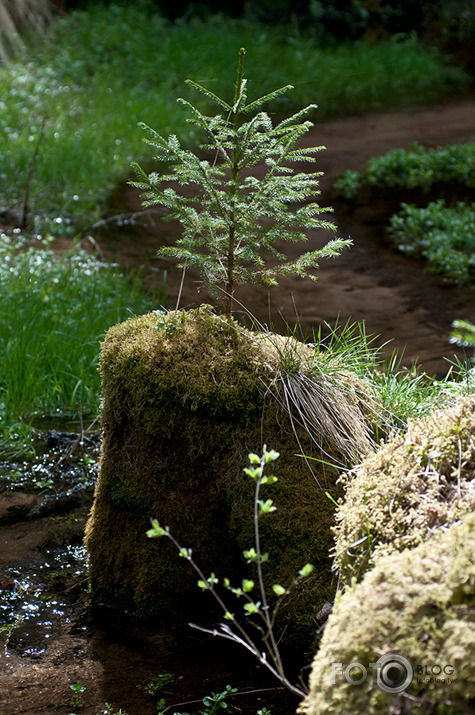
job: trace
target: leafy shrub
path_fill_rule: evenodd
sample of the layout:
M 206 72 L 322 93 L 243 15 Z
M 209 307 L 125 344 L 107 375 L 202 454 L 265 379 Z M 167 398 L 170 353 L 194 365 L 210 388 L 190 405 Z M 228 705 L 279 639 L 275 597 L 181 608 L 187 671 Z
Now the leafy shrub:
M 211 593 L 219 607 L 226 623 L 220 623 L 218 630 L 194 624 L 189 625 L 213 636 L 218 635 L 239 644 L 254 655 L 260 663 L 272 673 L 288 690 L 300 696 L 305 695 L 307 691 L 304 683 L 294 684 L 287 678 L 279 647 L 280 640 L 275 631 L 275 623 L 277 611 L 294 587 L 310 576 L 315 567 L 308 563 L 298 570 L 292 581 L 285 587 L 277 583 L 272 586 L 273 595 L 278 600 L 271 606 L 269 602 L 269 590 L 264 575 L 264 567 L 270 555 L 262 550 L 261 543 L 260 521 L 263 516 L 276 511 L 273 500 L 260 498 L 262 486 L 276 483 L 279 478 L 264 473 L 266 467 L 281 456 L 274 450 L 268 450 L 264 444 L 261 456 L 253 453 L 248 455 L 250 464 L 244 471 L 255 483 L 253 511 L 254 533 L 254 545 L 249 549 L 242 551 L 247 563 L 255 566 L 257 577 L 257 585 L 252 579 L 244 578 L 240 586 L 234 588 L 228 578 L 223 578 L 223 587 L 238 599 L 242 597 L 245 602 L 243 608 L 245 618 L 256 617 L 258 622 L 254 624 L 262 636 L 255 641 L 242 624 L 242 615 L 238 616 L 231 612 L 216 587 L 220 581 L 213 571 L 207 578 L 193 557 L 191 548 L 181 546 L 170 530 L 168 526 L 162 527 L 157 519 L 151 519 L 152 528 L 147 531 L 148 538 L 166 537 L 172 542 L 181 557 L 186 559 L 199 577 L 198 587 Z
M 426 259 L 430 271 L 443 274 L 458 283 L 465 284 L 475 283 L 475 204 L 469 205 L 460 202 L 454 207 L 447 207 L 442 199 L 431 203 L 425 208 L 418 208 L 403 203 L 399 213 L 391 217 L 387 233 L 397 245 L 401 252 Z
M 338 194 L 348 199 L 354 199 L 363 187 L 421 189 L 425 192 L 430 191 L 434 184 L 441 182 L 446 183 L 457 182 L 467 187 L 475 187 L 475 142 L 459 145 L 448 145 L 434 149 L 427 149 L 415 142 L 408 151 L 397 148 L 380 157 L 375 157 L 370 160 L 365 170 L 360 172 L 348 171 L 336 181 L 334 187 Z

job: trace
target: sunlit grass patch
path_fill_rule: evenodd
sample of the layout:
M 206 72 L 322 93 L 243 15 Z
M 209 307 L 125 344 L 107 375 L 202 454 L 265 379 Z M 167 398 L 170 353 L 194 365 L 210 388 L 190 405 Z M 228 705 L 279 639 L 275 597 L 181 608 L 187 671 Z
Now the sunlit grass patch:
M 24 439 L 26 425 L 34 415 L 54 414 L 73 415 L 81 411 L 86 417 L 99 411 L 100 381 L 97 365 L 100 339 L 110 326 L 127 318 L 159 307 L 162 296 L 145 292 L 140 273 L 126 275 L 115 266 L 98 260 L 81 249 L 74 249 L 61 256 L 46 248 L 24 248 L 24 238 L 0 235 L 0 435 Z

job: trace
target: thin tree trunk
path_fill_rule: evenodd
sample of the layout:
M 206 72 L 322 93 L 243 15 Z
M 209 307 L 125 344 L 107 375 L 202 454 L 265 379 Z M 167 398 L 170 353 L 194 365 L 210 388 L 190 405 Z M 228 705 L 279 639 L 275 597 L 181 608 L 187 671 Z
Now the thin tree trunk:
M 0 62 L 5 63 L 14 59 L 18 52 L 24 50 L 26 38 L 35 40 L 43 36 L 45 30 L 52 20 L 52 11 L 50 2 L 46 0 L 1 0 L 0 5 Z

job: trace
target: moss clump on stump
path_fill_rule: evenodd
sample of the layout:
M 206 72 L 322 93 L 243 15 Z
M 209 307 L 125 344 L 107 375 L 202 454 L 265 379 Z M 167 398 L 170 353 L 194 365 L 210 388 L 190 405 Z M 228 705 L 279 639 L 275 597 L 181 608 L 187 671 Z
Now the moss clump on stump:
M 299 453 L 321 458 L 321 450 L 297 421 L 291 419 L 276 395 L 281 346 L 240 327 L 234 320 L 215 315 L 206 305 L 192 312 L 179 311 L 160 316 L 154 313 L 131 319 L 107 331 L 100 358 L 103 385 L 102 454 L 94 504 L 86 531 L 92 593 L 96 600 L 119 605 L 162 624 L 217 617 L 208 610 L 213 606 L 209 596 L 198 591 L 194 574 L 170 543 L 145 537 L 152 516 L 168 527 L 183 546 L 192 547 L 194 557 L 204 571 L 237 580 L 250 573 L 241 552 L 253 545 L 252 501 L 253 483 L 243 472 L 249 452 L 260 452 L 263 442 L 282 453 L 274 471 L 279 480 L 271 492 L 278 512 L 262 520 L 262 547 L 271 554 L 268 562 L 269 586 L 276 582 L 287 585 L 306 562 L 316 565 L 315 573 L 297 593 L 292 606 L 281 610 L 292 626 L 292 638 L 308 645 L 316 628 L 315 615 L 335 591 L 329 555 L 334 506 L 325 491 L 338 498 L 337 471 L 323 466 L 318 470 L 318 485 Z M 293 340 L 292 357 L 296 363 L 309 349 Z M 328 452 L 341 457 L 323 437 L 320 444 Z
M 383 555 L 413 547 L 424 541 L 440 527 L 448 525 L 475 509 L 475 395 L 461 399 L 455 406 L 445 410 L 437 410 L 428 418 L 410 422 L 405 434 L 396 433 L 376 452 L 368 456 L 361 464 L 341 479 L 346 487 L 344 500 L 336 515 L 336 565 L 340 570 L 343 584 L 349 583 L 354 576 L 358 579 Z
M 373 570 L 367 573 L 359 584 L 355 584 L 342 595 L 329 619 L 312 667 L 309 694 L 297 712 L 307 715 L 340 715 L 344 713 L 366 713 L 370 715 L 383 715 L 398 713 L 450 715 L 475 712 L 475 586 L 475 513 L 446 529 L 440 531 L 415 548 L 381 557 Z M 369 663 L 376 663 L 381 656 L 388 653 L 400 654 L 409 660 L 414 671 L 414 679 L 404 694 L 385 693 L 374 684 Z M 359 663 L 367 669 L 368 677 L 359 685 L 350 684 L 342 674 L 332 678 L 332 664 L 342 664 L 343 674 L 350 663 Z M 352 677 L 357 679 L 359 674 L 353 671 Z

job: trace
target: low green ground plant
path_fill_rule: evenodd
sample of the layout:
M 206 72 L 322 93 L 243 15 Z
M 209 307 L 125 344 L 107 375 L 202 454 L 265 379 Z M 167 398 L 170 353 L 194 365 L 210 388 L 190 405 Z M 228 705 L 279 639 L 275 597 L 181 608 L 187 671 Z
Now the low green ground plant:
M 69 686 L 73 693 L 70 697 L 55 707 L 67 707 L 72 708 L 75 710 L 82 710 L 85 706 L 83 699 L 85 693 L 87 689 L 82 682 L 79 681 Z M 127 715 L 127 713 L 121 708 L 117 710 L 111 703 L 106 702 L 103 709 L 96 713 L 96 715 Z M 76 715 L 76 713 L 71 712 L 67 715 Z
M 149 157 L 135 130 L 138 121 L 163 128 L 164 132 L 179 130 L 188 146 L 198 146 L 199 140 L 195 130 L 188 127 L 175 101 L 176 92 L 193 66 L 193 77 L 221 94 L 229 79 L 229 65 L 239 46 L 253 47 L 248 67 L 253 77 L 252 96 L 260 96 L 268 86 L 284 86 L 291 78 L 296 87 L 293 97 L 277 97 L 272 110 L 284 114 L 312 101 L 320 104 L 319 118 L 426 101 L 464 87 L 470 79 L 462 70 L 448 66 L 442 57 L 413 39 L 386 42 L 371 46 L 364 43 L 322 48 L 306 39 L 254 23 L 213 18 L 206 22 L 194 21 L 171 24 L 138 2 L 127 6 L 90 4 L 88 10 L 72 12 L 54 26 L 54 33 L 41 48 L 0 69 L 1 114 L 0 119 L 0 207 L 21 211 L 27 191 L 29 224 L 37 231 L 74 231 L 97 220 L 114 185 L 128 177 L 131 159 Z
M 159 291 L 145 292 L 140 272 L 126 276 L 118 267 L 99 260 L 79 248 L 73 248 L 61 256 L 46 246 L 39 248 L 28 247 L 22 234 L 8 235 L 3 232 L 0 236 L 0 402 L 0 438 L 21 442 L 29 433 L 29 424 L 35 415 L 77 415 L 80 410 L 85 418 L 99 413 L 100 381 L 97 364 L 100 339 L 109 327 L 131 315 L 142 313 L 157 305 L 163 297 Z
M 429 271 L 441 274 L 459 284 L 475 284 L 475 204 L 468 205 L 460 202 L 450 208 L 443 199 L 429 203 L 424 209 L 403 203 L 399 212 L 391 218 L 386 232 L 402 253 L 426 260 Z
M 227 713 L 242 713 L 243 711 L 240 707 L 231 700 L 235 695 L 244 694 L 230 685 L 226 685 L 225 689 L 219 692 L 213 692 L 202 699 L 201 703 L 205 708 L 199 711 L 199 715 L 215 715 L 224 711 Z M 188 707 L 196 705 L 197 701 L 189 701 L 167 706 L 165 701 L 161 700 L 157 705 L 158 715 L 165 715 L 172 712 L 176 715 L 187 715 L 187 712 L 178 712 L 177 707 Z M 256 715 L 272 715 L 271 710 L 266 707 L 262 707 L 256 713 Z
M 87 688 L 79 681 L 74 683 L 69 686 L 73 694 L 60 705 L 76 709 L 83 709 L 83 695 Z M 70 715 L 74 715 L 72 712 Z
M 436 183 L 449 184 L 455 182 L 462 186 L 473 188 L 475 184 L 475 142 L 457 145 L 448 145 L 434 149 L 427 149 L 415 141 L 409 150 L 396 148 L 379 157 L 371 158 L 363 172 L 347 171 L 334 185 L 337 194 L 347 199 L 355 199 L 362 188 L 366 186 L 373 188 L 419 189 L 428 193 Z
M 460 284 L 472 284 L 475 280 L 475 204 L 468 205 L 460 201 L 449 205 L 443 198 L 430 202 L 423 208 L 407 203 L 401 203 L 401 210 L 390 218 L 387 233 L 401 252 L 424 259 L 430 271 L 444 275 L 448 279 Z M 417 143 L 413 144 L 409 150 L 395 149 L 382 156 L 372 158 L 363 171 L 348 171 L 333 184 L 337 195 L 350 200 L 356 199 L 363 189 L 381 189 L 414 190 L 428 194 L 432 191 L 452 193 L 454 185 L 469 190 L 475 188 L 475 142 L 458 145 L 448 145 L 434 149 L 427 149 Z
M 453 330 L 451 336 L 451 342 L 459 345 L 463 347 L 470 347 L 475 349 L 475 325 L 466 320 L 458 319 L 453 322 Z

